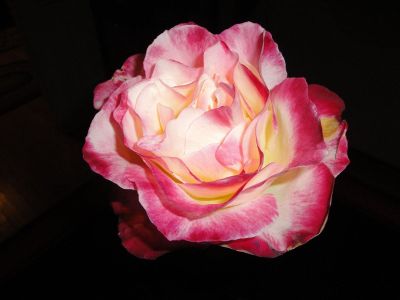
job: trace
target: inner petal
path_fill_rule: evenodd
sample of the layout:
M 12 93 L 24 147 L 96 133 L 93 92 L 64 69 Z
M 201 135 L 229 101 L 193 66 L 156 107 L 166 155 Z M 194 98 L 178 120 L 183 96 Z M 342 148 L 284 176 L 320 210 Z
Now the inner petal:
M 204 56 L 204 71 L 217 82 L 232 83 L 232 72 L 234 67 L 238 61 L 238 55 L 230 51 L 226 44 L 221 41 L 210 47 L 205 51 Z
M 204 113 L 199 117 L 191 123 L 186 133 L 185 144 L 185 153 L 190 153 L 201 149 L 208 145 L 216 143 L 220 144 L 224 138 L 231 129 L 233 125 L 231 108 L 223 106 L 222 107 L 208 111 Z
M 172 87 L 186 85 L 195 81 L 201 75 L 202 68 L 196 68 L 187 66 L 175 61 L 171 60 L 161 59 L 156 63 L 154 71 L 151 78 L 159 79 L 169 86 Z
M 147 85 L 138 96 L 136 101 L 135 110 L 143 123 L 143 129 L 144 135 L 151 135 L 163 133 L 163 128 L 165 124 L 163 124 L 165 114 L 162 114 L 163 120 L 159 120 L 159 103 L 165 107 L 170 109 L 176 118 L 179 113 L 188 103 L 187 99 L 164 84 L 160 81 L 156 81 Z M 162 112 L 165 113 L 166 109 Z
M 203 182 L 212 182 L 221 179 L 233 176 L 238 174 L 238 172 L 232 169 L 226 167 L 219 162 L 216 157 L 216 153 L 219 143 L 217 144 L 211 144 L 197 151 L 184 155 L 182 158 L 185 163 L 193 174 Z

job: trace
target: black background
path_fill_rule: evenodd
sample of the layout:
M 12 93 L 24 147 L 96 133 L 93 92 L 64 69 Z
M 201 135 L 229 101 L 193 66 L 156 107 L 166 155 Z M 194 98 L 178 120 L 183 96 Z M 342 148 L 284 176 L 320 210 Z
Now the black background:
M 276 259 L 262 259 L 221 248 L 185 249 L 168 254 L 155 261 L 142 261 L 128 254 L 122 247 L 116 233 L 117 220 L 108 204 L 112 185 L 94 174 L 89 183 L 74 192 L 75 206 L 61 206 L 49 214 L 44 224 L 33 223 L 18 234 L 29 237 L 36 228 L 50 226 L 60 217 L 72 228 L 59 236 L 56 242 L 43 249 L 3 280 L 4 288 L 10 295 L 8 299 L 36 295 L 52 295 L 55 299 L 85 295 L 89 299 L 114 299 L 125 296 L 135 299 L 217 298 L 226 299 L 267 299 L 272 297 L 290 295 L 301 299 L 315 296 L 321 299 L 349 296 L 355 299 L 373 295 L 383 299 L 395 288 L 399 278 L 396 246 L 399 232 L 399 193 L 397 189 L 400 165 L 399 146 L 400 72 L 399 10 L 385 2 L 356 4 L 328 1 L 296 2 L 278 1 L 165 1 L 158 3 L 151 1 L 60 1 L 10 1 L 15 16 L 4 13 L 3 23 L 14 22 L 24 34 L 37 78 L 50 104 L 60 132 L 82 142 L 93 114 L 91 95 L 95 84 L 109 78 L 128 55 L 144 51 L 154 38 L 164 30 L 182 22 L 193 21 L 216 34 L 234 24 L 249 20 L 258 23 L 271 32 L 285 58 L 289 77 L 306 77 L 308 82 L 322 84 L 338 93 L 346 103 L 345 119 L 349 122 L 350 167 L 337 179 L 329 220 L 322 234 L 307 244 Z M 65 217 L 66 212 L 80 210 L 79 218 Z

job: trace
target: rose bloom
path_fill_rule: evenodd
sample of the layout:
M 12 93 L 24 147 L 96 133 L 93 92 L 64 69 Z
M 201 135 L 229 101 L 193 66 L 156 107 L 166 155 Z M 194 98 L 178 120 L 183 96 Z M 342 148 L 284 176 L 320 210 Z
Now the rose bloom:
M 126 190 L 136 190 L 138 194 L 124 192 L 113 204 L 114 211 L 120 216 L 119 230 L 123 244 L 129 252 L 139 257 L 153 259 L 177 247 L 191 245 L 213 244 L 263 257 L 275 257 L 304 243 L 320 233 L 326 222 L 335 178 L 348 164 L 346 132 L 347 123 L 340 118 L 345 104 L 336 94 L 319 85 L 309 85 L 304 78 L 287 78 L 285 62 L 270 33 L 257 24 L 246 22 L 232 27 L 216 35 L 193 23 L 180 24 L 158 36 L 143 55 L 130 56 L 111 79 L 98 85 L 94 92 L 94 105 L 99 111 L 92 121 L 83 150 L 84 158 L 93 170 Z

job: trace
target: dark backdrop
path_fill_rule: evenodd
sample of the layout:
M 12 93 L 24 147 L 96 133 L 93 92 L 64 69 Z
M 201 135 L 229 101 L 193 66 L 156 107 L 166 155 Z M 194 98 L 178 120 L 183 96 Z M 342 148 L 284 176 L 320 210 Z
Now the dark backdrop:
M 112 186 L 93 174 L 89 184 L 75 191 L 74 198 L 91 203 L 71 208 L 60 207 L 54 214 L 64 215 L 66 211 L 84 210 L 78 222 L 66 217 L 66 222 L 75 222 L 74 230 L 58 238 L 58 242 L 7 277 L 8 290 L 14 293 L 32 292 L 36 294 L 47 293 L 50 285 L 57 289 L 56 295 L 88 293 L 93 299 L 111 298 L 126 295 L 139 299 L 192 298 L 262 299 L 271 297 L 271 293 L 289 294 L 304 298 L 316 293 L 320 298 L 336 298 L 351 294 L 353 298 L 362 298 L 372 293 L 389 293 L 397 280 L 398 260 L 395 246 L 399 231 L 399 195 L 397 184 L 400 165 L 398 113 L 400 109 L 399 10 L 386 2 L 352 5 L 346 2 L 314 1 L 305 3 L 286 1 L 167 1 L 162 2 L 121 0 L 115 1 L 33 1 L 9 0 L 9 11 L 24 36 L 42 92 L 48 101 L 60 132 L 82 142 L 94 112 L 91 106 L 91 93 L 95 84 L 110 77 L 128 55 L 144 51 L 154 38 L 164 30 L 182 22 L 193 21 L 217 34 L 234 24 L 248 20 L 259 23 L 271 32 L 286 60 L 289 77 L 306 77 L 309 83 L 319 83 L 338 93 L 346 103 L 345 119 L 349 122 L 350 167 L 338 178 L 329 221 L 324 232 L 308 244 L 275 260 L 262 259 L 218 248 L 181 250 L 151 262 L 138 260 L 125 252 L 116 235 L 116 219 L 109 208 L 106 193 Z M 29 286 L 28 292 L 18 288 L 25 285 Z

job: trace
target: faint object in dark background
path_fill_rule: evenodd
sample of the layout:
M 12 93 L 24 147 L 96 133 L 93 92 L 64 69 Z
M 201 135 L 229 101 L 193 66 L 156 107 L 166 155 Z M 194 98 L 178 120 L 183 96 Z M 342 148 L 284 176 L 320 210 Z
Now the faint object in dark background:
M 18 291 L 18 286 L 31 284 L 33 294 L 41 294 L 43 282 L 53 285 L 61 290 L 77 292 L 79 288 L 93 297 L 134 296 L 139 299 L 192 297 L 194 289 L 199 297 L 243 299 L 266 298 L 271 289 L 304 297 L 313 292 L 334 299 L 348 294 L 360 299 L 372 292 L 387 293 L 394 288 L 395 278 L 389 272 L 397 269 L 398 262 L 396 249 L 393 245 L 400 228 L 398 177 L 400 165 L 397 115 L 400 97 L 398 85 L 400 66 L 398 33 L 400 13 L 393 5 L 382 2 L 352 7 L 347 3 L 324 1 L 297 3 L 290 1 L 164 1 L 159 3 L 124 0 L 108 1 L 68 0 L 8 0 L 9 6 L 0 0 L 1 28 L 10 28 L 17 24 L 17 32 L 27 46 L 27 56 L 43 95 L 39 98 L 16 99 L 0 117 L 1 134 L 0 161 L 3 165 L 0 174 L 0 192 L 14 197 L 16 203 L 31 203 L 18 205 L 22 224 L 30 223 L 0 245 L 0 277 L 7 279 L 8 291 Z M 304 76 L 311 83 L 320 83 L 338 93 L 346 102 L 345 119 L 349 121 L 350 166 L 337 180 L 330 217 L 325 231 L 310 243 L 276 260 L 263 260 L 222 249 L 186 250 L 168 255 L 155 262 L 140 261 L 124 252 L 116 233 L 116 218 L 109 209 L 107 192 L 111 185 L 88 171 L 88 167 L 81 161 L 80 148 L 94 112 L 91 97 L 93 87 L 99 82 L 108 79 L 129 55 L 144 51 L 154 38 L 163 31 L 181 22 L 193 21 L 217 33 L 234 24 L 249 20 L 258 22 L 272 33 L 286 60 L 289 76 Z

